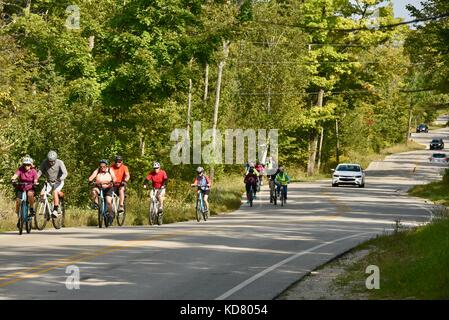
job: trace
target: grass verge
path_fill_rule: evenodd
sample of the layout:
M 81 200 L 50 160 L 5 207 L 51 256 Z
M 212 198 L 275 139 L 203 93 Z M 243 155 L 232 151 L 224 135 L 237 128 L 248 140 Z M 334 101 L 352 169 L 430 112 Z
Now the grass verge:
M 449 246 L 449 210 L 445 206 L 449 204 L 449 189 L 447 181 L 449 177 L 449 171 L 446 171 L 443 181 L 435 182 L 425 185 L 416 186 L 409 191 L 410 195 L 426 198 L 443 205 L 434 210 L 434 219 L 427 225 L 396 232 L 391 235 L 380 236 L 355 248 L 352 252 L 358 252 L 366 249 L 370 251 L 368 255 L 347 267 L 344 273 L 333 281 L 336 288 L 349 289 L 354 296 L 368 294 L 368 299 L 449 299 Z M 365 271 L 369 265 L 378 266 L 380 271 L 380 289 L 366 290 L 365 281 L 368 276 Z

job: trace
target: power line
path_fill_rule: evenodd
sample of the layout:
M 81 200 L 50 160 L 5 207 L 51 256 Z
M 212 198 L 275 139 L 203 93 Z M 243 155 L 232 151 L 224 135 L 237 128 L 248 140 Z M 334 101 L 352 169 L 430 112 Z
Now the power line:
M 449 12 L 448 12 L 432 17 L 418 19 L 385 25 L 379 25 L 375 27 L 362 27 L 345 29 L 329 28 L 314 27 L 303 25 L 295 25 L 289 24 L 275 23 L 268 21 L 258 21 L 259 23 L 264 24 L 276 25 L 285 27 L 300 28 L 306 30 L 322 30 L 340 32 L 368 31 L 372 31 L 374 29 L 387 29 L 394 28 L 399 26 L 412 24 L 421 22 L 432 21 L 440 19 L 449 17 Z

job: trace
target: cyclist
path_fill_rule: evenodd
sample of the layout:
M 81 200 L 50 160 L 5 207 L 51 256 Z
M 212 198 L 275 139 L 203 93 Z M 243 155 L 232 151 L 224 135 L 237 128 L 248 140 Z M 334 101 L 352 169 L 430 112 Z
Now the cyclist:
M 127 166 L 123 164 L 123 159 L 120 155 L 116 155 L 115 160 L 111 167 L 111 168 L 114 173 L 116 178 L 116 182 L 114 184 L 114 192 L 118 195 L 120 200 L 119 203 L 119 207 L 118 212 L 124 212 L 124 210 L 125 188 L 130 178 L 129 170 Z
M 35 216 L 34 207 L 34 195 L 35 193 L 34 186 L 38 184 L 38 177 L 37 172 L 33 166 L 33 159 L 29 157 L 25 157 L 22 161 L 22 165 L 18 168 L 14 175 L 12 176 L 11 181 L 14 184 L 18 182 L 24 183 L 21 185 L 16 185 L 16 211 L 17 217 L 19 214 L 19 208 L 21 199 L 24 191 L 26 192 L 30 209 L 30 217 Z M 17 225 L 19 225 L 19 221 Z
M 203 197 L 206 207 L 206 212 L 210 211 L 209 210 L 208 196 L 210 195 L 211 182 L 209 177 L 205 175 L 204 170 L 204 168 L 200 167 L 198 167 L 196 171 L 198 174 L 196 178 L 195 179 L 193 184 L 191 184 L 192 187 L 196 186 L 198 189 L 197 193 L 197 197 L 198 197 L 201 189 L 203 190 Z
M 152 187 L 156 192 L 156 196 L 159 202 L 160 206 L 157 213 L 162 214 L 163 210 L 163 202 L 165 193 L 166 185 L 168 181 L 168 177 L 165 171 L 161 169 L 161 166 L 159 162 L 154 162 L 153 167 L 154 170 L 151 172 L 149 172 L 144 182 L 144 188 L 146 189 L 149 181 L 153 182 L 152 183 Z M 151 192 L 151 197 L 153 197 L 153 190 Z
M 258 176 L 258 191 L 263 182 L 263 176 L 265 168 L 263 164 L 261 164 L 258 160 L 255 166 L 255 168 L 257 172 Z
M 95 185 L 92 191 L 91 195 L 91 199 L 93 202 L 93 209 L 98 209 L 98 197 L 100 194 L 100 188 L 102 188 L 104 196 L 106 200 L 107 205 L 109 214 L 111 221 L 113 220 L 112 199 L 113 186 L 116 181 L 115 173 L 109 169 L 108 165 L 108 161 L 104 159 L 99 161 L 99 167 L 91 175 L 88 179 L 88 182 L 91 183 L 95 180 Z
M 256 190 L 258 181 L 258 177 L 254 168 L 250 168 L 247 174 L 244 179 L 244 181 L 246 189 L 247 199 L 247 203 L 249 203 L 249 196 L 251 191 L 251 187 L 255 199 Z
M 277 192 L 279 196 L 280 194 L 280 190 L 281 186 L 282 186 L 285 197 L 286 200 L 287 198 L 287 186 L 290 182 L 291 181 L 289 176 L 288 175 L 285 171 L 282 165 L 279 168 L 279 172 L 276 174 L 275 179 L 275 183 L 277 186 Z
M 38 173 L 38 178 L 44 175 L 47 181 L 51 183 L 50 187 L 49 185 L 50 190 L 46 190 L 43 188 L 40 195 L 43 197 L 44 193 L 53 191 L 53 208 L 52 217 L 57 218 L 58 216 L 59 199 L 59 195 L 64 185 L 64 181 L 68 174 L 64 162 L 58 158 L 58 154 L 52 150 L 48 152 L 47 157 L 41 164 Z

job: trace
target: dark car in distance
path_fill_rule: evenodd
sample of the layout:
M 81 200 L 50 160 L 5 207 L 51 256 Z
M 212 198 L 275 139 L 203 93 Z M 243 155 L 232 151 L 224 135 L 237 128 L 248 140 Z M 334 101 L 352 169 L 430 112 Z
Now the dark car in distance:
M 430 143 L 430 150 L 439 149 L 444 149 L 444 143 L 442 139 L 440 138 L 438 139 L 433 139 Z
M 420 133 L 423 132 L 428 133 L 428 126 L 425 124 L 419 124 L 421 125 L 417 126 L 416 131 L 416 133 Z

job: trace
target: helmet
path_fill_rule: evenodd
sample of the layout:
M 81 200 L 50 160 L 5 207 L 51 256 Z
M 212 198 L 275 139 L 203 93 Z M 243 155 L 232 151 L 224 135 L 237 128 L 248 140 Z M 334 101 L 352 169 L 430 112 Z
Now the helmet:
M 104 159 L 101 159 L 99 162 L 99 164 L 103 163 L 107 165 L 108 165 L 108 160 Z
M 204 172 L 204 168 L 203 167 L 199 167 L 195 170 L 199 173 Z
M 250 162 L 248 163 L 250 168 L 254 168 L 255 166 L 254 162 Z
M 33 163 L 33 159 L 29 157 L 24 157 L 22 160 L 22 164 L 28 164 L 32 165 Z
M 122 161 L 123 160 L 122 156 L 118 155 L 115 156 L 115 161 Z
M 153 167 L 153 169 L 157 169 L 160 168 L 160 163 L 158 162 L 154 162 Z
M 279 166 L 279 171 L 282 172 L 284 171 L 284 167 L 283 166 Z
M 51 150 L 52 151 L 49 151 L 47 155 L 47 159 L 50 161 L 56 161 L 58 156 L 57 157 L 57 153 L 55 151 Z

